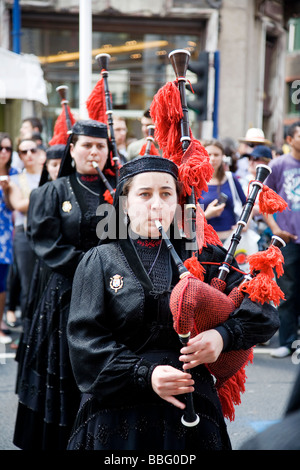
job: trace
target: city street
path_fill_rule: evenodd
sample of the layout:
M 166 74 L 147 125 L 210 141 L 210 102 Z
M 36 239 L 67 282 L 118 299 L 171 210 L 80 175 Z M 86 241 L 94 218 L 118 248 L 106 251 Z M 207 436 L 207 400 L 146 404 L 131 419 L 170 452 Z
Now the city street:
M 242 404 L 236 407 L 236 417 L 234 421 L 228 423 L 228 429 L 234 450 L 238 450 L 245 441 L 268 426 L 280 420 L 284 412 L 290 392 L 299 369 L 299 365 L 293 363 L 292 358 L 275 359 L 270 356 L 270 350 L 278 345 L 278 335 L 276 334 L 267 346 L 256 346 L 253 364 L 247 365 L 247 378 L 246 390 L 242 397 Z M 14 359 L 15 353 L 8 346 L 0 351 L 0 421 L 1 425 L 0 438 L 0 450 L 17 450 L 12 441 L 17 404 L 17 398 L 14 392 L 17 364 Z M 14 332 L 12 337 L 17 337 L 18 333 Z

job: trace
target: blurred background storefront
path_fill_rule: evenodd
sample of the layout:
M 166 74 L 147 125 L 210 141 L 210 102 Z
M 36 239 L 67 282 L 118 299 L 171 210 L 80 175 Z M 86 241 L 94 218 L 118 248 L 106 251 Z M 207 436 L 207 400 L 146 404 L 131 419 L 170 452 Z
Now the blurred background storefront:
M 300 31 L 299 2 L 279 0 L 193 0 L 154 0 L 150 3 L 136 0 L 92 0 L 92 67 L 90 91 L 100 78 L 100 70 L 94 56 L 102 52 L 110 53 L 109 74 L 110 90 L 112 94 L 114 113 L 126 118 L 130 136 L 140 137 L 139 119 L 151 103 L 154 95 L 167 81 L 174 80 L 174 73 L 168 58 L 168 53 L 177 48 L 190 50 L 191 61 L 197 63 L 202 52 L 208 52 L 207 81 L 203 84 L 206 99 L 187 91 L 189 103 L 198 97 L 205 108 L 205 112 L 190 103 L 190 118 L 193 131 L 197 138 L 222 137 L 230 136 L 237 139 L 245 134 L 249 127 L 263 127 L 266 136 L 275 143 L 282 144 L 285 125 L 299 117 L 298 83 L 300 79 Z M 48 103 L 40 98 L 0 96 L 0 130 L 7 130 L 13 135 L 17 134 L 22 118 L 35 114 L 43 120 L 45 141 L 51 140 L 55 119 L 61 111 L 60 98 L 56 91 L 56 86 L 67 85 L 69 103 L 75 116 L 80 117 L 79 22 L 79 0 L 12 0 L 8 1 L 0 0 L 0 47 L 26 57 L 31 55 L 38 59 L 43 77 Z M 202 78 L 188 70 L 187 77 L 194 84 Z M 5 71 L 2 67 L 0 74 L 0 84 L 5 82 Z M 16 39 L 19 39 L 20 50 L 16 52 Z M 21 85 L 24 79 L 20 73 L 18 77 Z M 19 29 L 16 14 L 19 7 Z

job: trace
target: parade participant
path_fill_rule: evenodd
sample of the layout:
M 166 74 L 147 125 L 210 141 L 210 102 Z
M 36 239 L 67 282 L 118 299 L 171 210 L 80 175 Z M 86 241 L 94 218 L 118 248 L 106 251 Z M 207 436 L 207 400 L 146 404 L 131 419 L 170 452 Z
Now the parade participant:
M 52 181 L 57 179 L 61 163 L 64 153 L 65 149 L 65 145 L 61 144 L 56 144 L 49 147 L 46 151 L 46 160 L 43 169 L 40 182 L 40 186 L 41 186 L 48 181 Z
M 99 245 L 88 252 L 81 261 L 75 273 L 68 326 L 68 338 L 71 362 L 76 380 L 83 397 L 68 446 L 70 450 L 194 450 L 232 449 L 213 377 L 204 364 L 215 362 L 221 352 L 251 348 L 258 340 L 270 338 L 278 328 L 277 311 L 268 304 L 263 305 L 252 302 L 246 295 L 239 308 L 221 325 L 198 334 L 183 349 L 175 331 L 169 304 L 170 294 L 179 279 L 178 272 L 156 226 L 157 219 L 169 236 L 177 252 L 184 261 L 189 257 L 185 238 L 180 234 L 176 208 L 181 192 L 177 179 L 178 166 L 164 157 L 146 155 L 128 162 L 120 169 L 120 178 L 114 200 L 115 210 L 108 221 L 108 228 Z M 224 260 L 226 252 L 221 245 L 205 244 L 197 257 L 202 262 L 211 262 L 205 269 L 204 283 L 208 283 L 217 275 L 219 263 Z M 186 427 L 181 422 L 185 394 L 193 392 L 195 410 L 201 422 L 195 427 Z M 226 291 L 227 295 L 243 278 L 239 272 L 230 269 Z
M 25 450 L 65 449 L 69 432 L 77 409 L 79 394 L 70 368 L 66 332 L 66 325 L 69 309 L 73 276 L 79 262 L 87 251 L 98 242 L 96 228 L 101 217 L 96 215 L 97 208 L 103 201 L 106 188 L 92 163 L 96 163 L 114 188 L 115 175 L 111 161 L 107 125 L 93 120 L 79 120 L 73 127 L 67 143 L 58 178 L 41 186 L 31 197 L 28 218 L 28 236 L 33 249 L 41 264 L 39 285 L 34 310 L 27 313 L 26 318 L 29 326 L 24 333 L 25 351 L 20 363 L 17 387 L 19 401 L 15 426 L 14 445 Z

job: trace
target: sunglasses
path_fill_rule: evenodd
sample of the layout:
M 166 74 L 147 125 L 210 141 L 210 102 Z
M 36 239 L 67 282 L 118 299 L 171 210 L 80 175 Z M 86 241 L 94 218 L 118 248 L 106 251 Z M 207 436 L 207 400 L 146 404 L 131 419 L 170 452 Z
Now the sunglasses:
M 31 149 L 23 150 L 19 150 L 19 154 L 23 155 L 24 156 L 28 154 L 28 152 L 31 152 L 33 154 L 37 153 L 38 149 L 37 148 L 33 148 Z
M 0 153 L 2 150 L 6 150 L 7 152 L 11 152 L 12 151 L 12 147 L 2 146 L 0 146 Z

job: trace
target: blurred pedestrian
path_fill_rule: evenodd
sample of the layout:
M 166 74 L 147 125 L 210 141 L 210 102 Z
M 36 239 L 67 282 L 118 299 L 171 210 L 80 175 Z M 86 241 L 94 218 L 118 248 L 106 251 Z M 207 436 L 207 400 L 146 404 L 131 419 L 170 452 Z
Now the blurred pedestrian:
M 221 241 L 224 242 L 231 234 L 237 220 L 237 215 L 241 214 L 242 207 L 246 202 L 246 197 L 240 184 L 236 177 L 229 171 L 225 171 L 223 159 L 224 155 L 224 148 L 218 140 L 214 140 L 202 142 L 210 157 L 210 162 L 214 169 L 213 175 L 208 184 L 208 192 L 203 192 L 199 203 L 204 205 L 204 211 L 206 218 L 216 231 Z
M 239 139 L 239 145 L 238 149 L 239 157 L 237 164 L 238 167 L 236 173 L 235 173 L 238 178 L 247 176 L 248 171 L 248 161 L 244 158 L 249 155 L 256 146 L 259 145 L 271 146 L 272 142 L 265 138 L 265 135 L 262 129 L 258 128 L 249 128 L 246 133 L 245 137 Z
M 140 151 L 145 143 L 148 135 L 148 129 L 147 129 L 149 125 L 154 125 L 153 121 L 150 114 L 150 110 L 148 108 L 144 113 L 141 119 L 141 131 L 143 136 L 142 138 L 132 142 L 128 145 L 127 150 L 128 153 L 127 160 L 130 160 L 136 157 L 140 154 Z M 157 144 L 158 143 L 154 142 L 154 145 L 158 148 Z
M 12 338 L 3 331 L 4 327 L 3 320 L 5 305 L 7 285 L 7 278 L 9 270 L 13 260 L 13 219 L 12 208 L 9 202 L 8 195 L 8 190 L 9 178 L 13 175 L 18 173 L 18 171 L 11 167 L 13 147 L 11 137 L 6 133 L 0 133 L 0 344 L 6 344 L 11 342 Z M 12 318 L 6 318 L 8 324 Z
M 43 126 L 42 121 L 38 118 L 34 116 L 30 116 L 23 119 L 21 125 L 19 133 L 19 137 L 21 140 L 25 138 L 28 138 L 29 136 L 34 137 L 33 133 L 34 134 L 42 136 L 41 135 L 43 130 Z M 41 144 L 42 142 L 42 138 L 40 137 L 41 138 L 37 141 L 37 145 Z
M 35 256 L 30 246 L 26 235 L 27 215 L 29 204 L 29 199 L 31 191 L 38 186 L 41 174 L 41 168 L 38 150 L 36 142 L 30 138 L 25 140 L 21 140 L 19 144 L 18 151 L 20 157 L 24 164 L 24 168 L 23 172 L 10 178 L 8 197 L 11 205 L 15 212 L 15 221 L 13 245 L 13 251 L 19 277 L 20 277 L 21 297 L 20 299 L 21 313 L 23 313 L 25 309 L 30 282 L 35 260 Z
M 19 130 L 19 134 L 17 139 L 16 146 L 18 147 L 21 141 L 27 139 L 33 139 L 36 143 L 38 148 L 43 145 L 43 141 L 42 136 L 43 126 L 42 122 L 38 117 L 33 116 L 31 117 L 27 117 L 23 119 Z M 12 166 L 19 169 L 21 171 L 25 168 L 22 160 L 19 155 L 18 152 L 14 152 L 13 155 Z
M 114 116 L 113 119 L 113 123 L 114 133 L 116 144 L 120 159 L 120 164 L 124 164 L 127 160 L 128 153 L 127 150 L 127 131 L 128 131 L 126 122 L 125 118 L 124 118 L 120 116 Z
M 285 295 L 285 300 L 282 300 L 278 308 L 280 319 L 279 339 L 280 347 L 273 351 L 272 356 L 278 358 L 285 357 L 292 354 L 294 347 L 293 343 L 299 338 L 297 333 L 299 324 L 300 305 L 299 301 L 300 281 L 299 271 L 300 259 L 300 197 L 299 190 L 300 168 L 300 121 L 296 121 L 288 128 L 287 135 L 287 141 L 291 149 L 290 154 L 285 154 L 276 158 L 271 161 L 270 165 L 272 172 L 266 180 L 266 184 L 284 199 L 288 204 L 288 208 L 282 212 L 276 214 L 276 219 L 271 215 L 267 216 L 266 220 L 273 234 L 279 236 L 286 242 L 286 246 L 281 249 L 284 257 L 284 274 L 277 279 L 278 284 Z
M 226 170 L 231 172 L 234 173 L 237 171 L 238 167 L 238 160 L 239 156 L 238 149 L 238 144 L 234 139 L 229 137 L 226 137 L 219 140 L 224 150 L 224 155 L 223 162 L 227 165 Z
M 239 179 L 245 193 L 248 194 L 249 188 L 249 183 L 256 179 L 256 169 L 258 165 L 269 165 L 273 158 L 272 153 L 269 147 L 264 145 L 259 145 L 254 147 L 250 154 L 245 154 L 244 158 L 247 157 L 248 163 L 248 174 L 244 177 Z M 266 223 L 264 216 L 260 212 L 259 208 L 258 199 L 254 204 L 252 211 L 252 216 L 251 221 L 249 227 L 256 232 L 259 236 L 258 245 L 258 249 L 261 251 L 267 249 L 271 241 L 272 233 L 270 229 Z
M 104 215 L 97 215 L 97 207 L 105 202 L 106 187 L 94 166 L 94 162 L 105 175 L 111 186 L 115 188 L 115 173 L 113 169 L 107 125 L 93 120 L 79 120 L 74 125 L 68 140 L 57 179 L 46 183 L 31 193 L 27 234 L 34 251 L 40 262 L 39 282 L 36 299 L 30 305 L 26 312 L 26 326 L 21 346 L 17 388 L 19 402 L 15 427 L 14 444 L 23 450 L 62 450 L 66 448 L 68 438 L 78 406 L 79 394 L 70 365 L 68 347 L 66 337 L 66 324 L 68 317 L 73 277 L 78 264 L 85 252 L 98 243 L 97 228 Z

